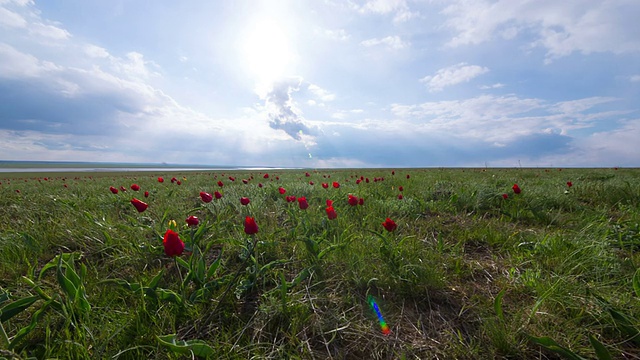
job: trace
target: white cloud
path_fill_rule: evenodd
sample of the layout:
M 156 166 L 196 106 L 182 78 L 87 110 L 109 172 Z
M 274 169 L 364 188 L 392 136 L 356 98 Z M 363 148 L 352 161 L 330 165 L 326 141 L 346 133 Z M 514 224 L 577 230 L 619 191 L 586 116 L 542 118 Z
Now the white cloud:
M 381 45 L 386 45 L 386 47 L 395 50 L 400 50 L 409 47 L 410 43 L 402 40 L 399 36 L 388 36 L 383 38 L 374 38 L 362 41 L 360 44 L 365 47 L 369 47 Z
M 61 28 L 54 25 L 48 25 L 36 22 L 29 25 L 29 32 L 38 36 L 52 40 L 64 40 L 68 39 L 71 35 L 67 30 Z
M 101 47 L 95 45 L 89 44 L 87 44 L 84 49 L 85 54 L 92 58 L 108 58 L 110 55 L 107 50 Z
M 394 23 L 399 23 L 407 21 L 415 17 L 419 16 L 419 12 L 414 12 L 410 10 L 406 0 L 370 0 L 361 6 L 356 5 L 353 7 L 362 13 L 370 13 L 386 15 L 387 14 L 394 13 L 394 17 L 393 19 Z
M 27 22 L 22 16 L 3 7 L 0 7 L 0 26 L 10 28 L 26 28 Z
M 638 26 L 636 13 L 640 12 L 640 3 L 629 0 L 620 0 L 602 1 L 598 0 L 542 2 L 530 0 L 504 0 L 494 1 L 458 0 L 444 9 L 442 13 L 448 17 L 445 24 L 456 33 L 449 43 L 450 46 L 477 44 L 491 40 L 498 34 L 509 40 L 521 33 L 533 34 L 534 39 L 530 45 L 544 47 L 547 51 L 546 63 L 577 51 L 587 54 L 594 52 L 606 52 L 623 53 L 640 51 L 640 26 Z
M 566 135 L 577 129 L 582 129 L 593 126 L 597 121 L 609 121 L 619 116 L 621 112 L 595 111 L 596 106 L 615 100 L 611 98 L 588 98 L 550 104 L 540 99 L 532 98 L 520 98 L 514 95 L 501 96 L 483 95 L 474 98 L 451 101 L 429 102 L 416 105 L 408 105 L 392 104 L 391 111 L 396 117 L 414 123 L 411 129 L 449 133 L 464 138 L 471 138 L 489 142 L 506 143 L 514 141 L 520 137 L 543 133 Z
M 317 30 L 316 33 L 321 35 L 327 38 L 338 41 L 347 41 L 350 37 L 346 30 L 342 29 L 330 30 L 332 29 L 324 29 L 320 30 Z
M 633 82 L 640 82 L 640 75 L 634 75 L 630 77 L 630 81 Z
M 467 82 L 476 77 L 489 71 L 488 68 L 475 65 L 468 65 L 465 63 L 459 63 L 459 64 L 440 69 L 432 76 L 427 76 L 421 79 L 420 82 L 425 83 L 431 92 L 441 91 L 445 87 L 455 85 L 463 82 Z
M 496 84 L 489 85 L 485 85 L 478 87 L 482 90 L 494 89 L 501 88 L 505 86 L 505 84 L 499 83 L 494 83 Z
M 37 77 L 45 73 L 59 70 L 61 68 L 50 62 L 40 60 L 32 55 L 21 52 L 8 44 L 0 43 L 0 77 L 9 78 Z
M 335 100 L 336 96 L 328 91 L 314 84 L 309 84 L 308 89 L 312 94 L 320 100 L 324 102 L 331 101 Z

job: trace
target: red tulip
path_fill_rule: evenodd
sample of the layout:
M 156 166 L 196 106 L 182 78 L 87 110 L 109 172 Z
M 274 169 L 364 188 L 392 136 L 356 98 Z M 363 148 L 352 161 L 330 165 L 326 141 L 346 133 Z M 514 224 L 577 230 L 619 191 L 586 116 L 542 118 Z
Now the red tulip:
M 334 209 L 333 206 L 328 206 L 326 209 L 327 216 L 329 220 L 332 220 L 337 218 L 337 214 Z
M 399 200 L 402 200 L 403 199 L 403 195 L 401 194 L 399 194 L 398 197 Z
M 287 190 L 285 190 L 282 186 L 278 188 L 278 190 L 280 193 L 280 195 L 285 195 L 283 194 L 287 192 Z
M 214 194 L 215 198 L 217 199 L 221 199 L 222 195 L 219 191 L 215 191 Z
M 394 221 L 389 218 L 386 218 L 385 222 L 382 223 L 383 227 L 389 232 L 393 232 L 397 227 L 397 225 Z
M 241 204 L 246 206 L 247 205 L 250 203 L 250 199 L 247 197 L 242 197 L 241 196 L 240 201 Z
M 308 203 L 305 197 L 301 197 L 297 199 L 297 200 L 299 204 L 299 208 L 302 210 L 304 210 L 308 208 Z
M 118 189 L 112 186 L 108 189 L 114 194 L 118 194 Z
M 328 183 L 322 183 L 322 187 L 326 189 L 328 188 Z
M 406 176 L 407 179 L 410 179 L 410 175 L 408 173 Z
M 285 198 L 287 202 L 294 202 L 296 201 L 296 197 L 294 196 L 286 196 Z
M 508 198 L 508 194 L 504 193 L 503 192 L 502 197 L 503 199 L 507 199 Z
M 269 174 L 267 173 L 265 173 L 263 177 L 264 179 L 268 179 L 269 178 Z
M 259 188 L 262 188 L 263 186 L 262 182 L 261 184 L 260 182 L 258 185 Z
M 163 183 L 164 181 L 165 180 L 161 177 L 158 177 L 157 180 L 159 183 Z
M 176 183 L 177 185 L 181 185 L 181 181 L 179 180 L 177 180 Z
M 252 217 L 247 216 L 245 219 L 244 229 L 245 233 L 249 235 L 256 234 L 258 231 L 258 227 L 256 223 L 254 218 Z
M 140 213 L 144 212 L 147 209 L 148 205 L 140 200 L 133 198 L 131 201 L 131 203 L 137 210 Z
M 229 176 L 228 179 L 233 182 L 234 180 L 235 182 L 235 178 L 231 176 Z
M 221 181 L 218 181 L 217 184 L 219 187 L 223 187 L 224 185 L 225 184 Z
M 368 177 L 367 179 L 366 177 L 365 182 L 368 183 L 370 182 Z
M 573 182 L 569 181 L 566 183 L 568 187 L 572 187 L 572 183 Z
M 144 195 L 145 197 L 149 197 L 149 192 L 147 191 L 145 191 Z
M 193 216 L 190 216 L 185 220 L 188 225 L 191 226 L 198 226 L 199 222 L 199 219 L 195 216 L 191 215 Z
M 358 204 L 361 206 L 364 205 L 364 198 L 359 198 L 358 200 Z
M 357 178 L 356 183 L 357 185 L 361 183 L 362 180 L 358 179 Z
M 276 176 L 276 180 L 280 180 L 279 176 Z
M 337 182 L 333 182 L 332 184 L 333 188 L 339 188 L 340 186 L 341 185 Z
M 136 184 L 132 184 L 131 187 L 131 189 L 135 191 L 139 191 L 140 190 L 140 186 Z
M 312 185 L 313 187 L 314 183 L 313 181 L 309 181 L 309 185 Z
M 207 203 L 211 202 L 213 198 L 212 195 L 206 192 L 200 192 L 200 196 L 202 201 L 206 203 Z
M 171 178 L 171 183 L 174 183 L 178 180 L 174 177 Z
M 305 172 L 305 176 L 308 177 L 312 176 L 307 172 Z
M 404 186 L 399 186 L 398 189 L 401 193 L 404 189 L 403 188 L 403 187 Z
M 520 194 L 521 192 L 521 190 L 517 184 L 514 184 L 512 187 L 513 190 L 515 194 Z
M 248 184 L 248 180 L 244 179 L 241 181 L 245 184 Z
M 327 199 L 326 202 L 326 206 L 329 207 L 333 205 L 333 201 L 329 199 Z
M 120 189 L 122 192 L 126 192 L 126 188 L 123 186 L 121 186 Z
M 358 198 L 350 194 L 348 196 L 348 201 L 349 205 L 354 206 L 356 206 L 358 203 Z
M 168 229 L 164 235 L 163 244 L 166 255 L 172 257 L 181 255 L 184 250 L 185 246 L 184 242 L 182 241 L 177 233 L 170 229 Z

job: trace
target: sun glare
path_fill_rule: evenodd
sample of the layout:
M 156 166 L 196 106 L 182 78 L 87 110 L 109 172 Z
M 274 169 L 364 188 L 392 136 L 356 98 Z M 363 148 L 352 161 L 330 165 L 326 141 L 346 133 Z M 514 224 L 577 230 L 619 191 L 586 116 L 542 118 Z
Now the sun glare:
M 248 75 L 254 79 L 257 87 L 269 86 L 276 80 L 287 74 L 287 70 L 293 65 L 293 54 L 290 47 L 290 40 L 285 28 L 272 19 L 260 19 L 248 25 L 247 32 L 241 41 L 242 47 L 242 55 Z

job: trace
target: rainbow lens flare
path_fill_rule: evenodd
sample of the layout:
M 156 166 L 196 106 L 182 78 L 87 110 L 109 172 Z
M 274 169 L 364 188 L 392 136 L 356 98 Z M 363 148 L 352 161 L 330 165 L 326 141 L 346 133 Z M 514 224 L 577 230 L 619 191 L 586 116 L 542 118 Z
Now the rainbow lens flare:
M 390 334 L 390 329 L 386 322 L 385 321 L 375 300 L 370 294 L 368 297 L 368 302 L 375 312 L 378 318 L 381 327 L 382 333 L 386 336 Z

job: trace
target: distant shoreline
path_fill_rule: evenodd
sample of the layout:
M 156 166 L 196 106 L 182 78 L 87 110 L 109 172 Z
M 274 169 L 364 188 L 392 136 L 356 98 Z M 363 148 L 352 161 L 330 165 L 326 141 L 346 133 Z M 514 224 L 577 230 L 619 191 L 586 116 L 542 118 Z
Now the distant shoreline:
M 285 168 L 257 166 L 230 166 L 179 164 L 124 163 L 90 162 L 26 161 L 0 161 L 0 173 L 24 173 L 59 172 L 148 172 L 175 171 L 218 171 L 222 170 L 226 171 L 239 170 L 260 170 L 283 169 Z

